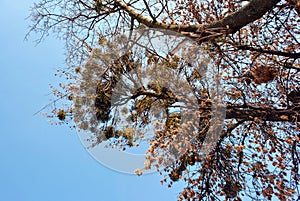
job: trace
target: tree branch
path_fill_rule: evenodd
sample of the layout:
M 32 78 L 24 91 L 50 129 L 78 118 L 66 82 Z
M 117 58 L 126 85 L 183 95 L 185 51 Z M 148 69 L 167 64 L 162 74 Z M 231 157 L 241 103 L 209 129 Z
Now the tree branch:
M 285 52 L 274 50 L 268 50 L 260 48 L 257 48 L 246 45 L 239 45 L 241 46 L 237 46 L 236 45 L 237 49 L 242 50 L 247 50 L 254 51 L 256 52 L 269 54 L 274 55 L 287 57 L 296 59 L 300 58 L 300 53 L 296 52 Z
M 258 118 L 265 121 L 275 121 L 280 122 L 287 121 L 291 122 L 300 121 L 300 106 L 288 109 L 284 109 L 266 108 L 255 108 L 247 109 L 243 107 L 244 108 L 232 107 L 228 106 L 227 108 L 226 115 L 226 119 L 230 119 L 234 118 L 235 119 L 250 120 L 254 120 L 254 118 Z
M 297 104 L 293 107 L 285 109 L 281 109 L 262 107 L 247 107 L 243 105 L 228 105 L 226 108 L 226 119 L 236 119 L 242 121 L 251 121 L 255 119 L 255 118 L 259 118 L 260 120 L 265 121 L 283 122 L 287 121 L 291 122 L 300 121 L 300 105 L 298 104 Z M 130 97 L 130 99 L 134 99 L 140 96 L 145 96 L 154 97 L 158 99 L 166 99 L 172 101 L 177 101 L 177 98 L 172 94 L 168 93 L 168 94 L 163 93 L 159 94 L 151 92 L 143 91 L 141 91 L 136 94 Z M 210 110 L 211 108 L 211 102 L 207 102 L 207 106 L 203 107 L 200 107 L 199 110 Z
M 266 13 L 274 7 L 281 0 L 250 0 L 248 4 L 236 12 L 233 13 L 221 20 L 211 24 L 206 27 L 211 28 L 218 28 L 222 27 L 224 28 L 228 26 L 229 28 L 229 32 L 233 33 L 237 31 L 248 24 L 260 18 Z
M 147 0 L 143 0 L 144 3 L 146 7 L 151 18 L 152 18 L 153 22 L 156 22 L 156 17 L 153 16 L 155 15 L 153 15 L 149 6 L 147 2 L 145 1 Z
M 157 28 L 171 30 L 175 31 L 188 36 L 192 38 L 197 39 L 197 41 L 202 42 L 218 37 L 222 35 L 230 33 L 234 33 L 243 27 L 252 22 L 262 17 L 266 13 L 274 7 L 280 0 L 252 0 L 245 6 L 236 12 L 229 15 L 223 19 L 206 25 L 201 24 L 191 25 L 186 25 L 168 24 L 156 21 L 142 15 L 137 12 L 132 8 L 120 0 L 115 0 L 117 5 L 131 16 L 141 23 L 151 28 Z

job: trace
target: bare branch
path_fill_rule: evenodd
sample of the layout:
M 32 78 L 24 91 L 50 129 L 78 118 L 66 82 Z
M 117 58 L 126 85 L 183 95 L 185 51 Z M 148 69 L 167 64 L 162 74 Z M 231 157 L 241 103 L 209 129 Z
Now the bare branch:
M 240 45 L 235 47 L 240 50 L 247 50 L 254 51 L 259 53 L 263 53 L 267 54 L 280 56 L 287 57 L 291 58 L 296 59 L 300 58 L 300 53 L 296 52 L 286 52 L 274 50 L 269 50 L 261 48 L 257 48 L 246 45 Z

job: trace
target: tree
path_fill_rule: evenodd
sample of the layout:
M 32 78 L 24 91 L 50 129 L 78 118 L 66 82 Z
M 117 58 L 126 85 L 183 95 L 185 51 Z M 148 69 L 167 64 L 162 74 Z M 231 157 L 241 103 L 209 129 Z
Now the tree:
M 113 92 L 121 77 L 142 66 L 155 64 L 182 74 L 197 99 L 200 115 L 196 138 L 190 138 L 190 144 L 181 155 L 170 163 L 165 163 L 155 154 L 170 150 L 173 141 L 182 130 L 177 129 L 183 115 L 178 111 L 172 113 L 171 109 L 178 100 L 178 96 L 159 83 L 151 83 L 146 86 L 139 85 L 127 100 L 132 100 L 132 105 L 124 113 L 128 114 L 134 128 L 140 128 L 153 123 L 151 115 L 155 116 L 150 107 L 157 105 L 165 110 L 166 117 L 159 117 L 161 129 L 150 141 L 148 152 L 150 164 L 165 167 L 157 170 L 168 176 L 162 180 L 171 184 L 180 179 L 188 183 L 179 196 L 179 200 L 217 200 L 226 199 L 240 200 L 247 197 L 253 200 L 295 200 L 300 198 L 299 185 L 300 140 L 299 121 L 299 69 L 300 47 L 299 28 L 300 2 L 296 0 L 259 0 L 241 1 L 217 0 L 189 1 L 175 0 L 112 1 L 90 0 L 86 1 L 78 0 L 70 1 L 64 0 L 42 1 L 33 7 L 31 14 L 33 22 L 31 30 L 41 33 L 39 41 L 51 31 L 56 32 L 57 36 L 65 40 L 68 54 L 67 60 L 70 67 L 62 71 L 68 78 L 88 78 L 96 77 L 95 82 L 89 83 L 96 91 L 96 96 L 91 98 L 94 110 L 90 112 L 97 116 L 92 122 L 76 118 L 77 111 L 53 109 L 53 114 L 66 123 L 69 116 L 81 129 L 95 132 L 94 146 L 104 140 L 103 136 L 114 144 L 123 148 L 134 146 L 143 136 L 130 128 L 120 129 L 114 122 L 113 108 L 118 106 L 112 104 Z M 159 50 L 148 48 L 145 52 L 129 51 L 116 51 L 107 58 L 103 50 L 120 50 L 118 44 L 128 45 L 134 31 L 142 30 L 146 27 L 175 32 L 188 38 L 207 51 L 209 56 L 220 75 L 220 82 L 226 88 L 223 99 L 226 104 L 224 120 L 221 133 L 213 149 L 204 158 L 200 155 L 202 145 L 207 135 L 213 113 L 209 87 L 203 82 L 204 78 L 186 58 L 170 53 L 160 54 Z M 54 91 L 58 97 L 73 100 L 74 104 L 82 104 L 86 99 L 73 99 L 73 93 L 79 91 L 84 94 L 90 94 L 87 86 L 79 86 L 71 82 L 62 86 L 63 91 Z M 111 37 L 118 41 L 117 45 L 110 42 Z M 120 104 L 121 99 L 114 99 Z

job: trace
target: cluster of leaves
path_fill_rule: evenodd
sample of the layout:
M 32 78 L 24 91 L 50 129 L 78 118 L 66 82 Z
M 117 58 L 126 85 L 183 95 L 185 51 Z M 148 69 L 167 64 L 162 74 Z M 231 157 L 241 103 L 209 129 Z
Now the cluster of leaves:
M 181 116 L 180 112 L 174 112 L 179 106 L 175 104 L 180 101 L 169 88 L 162 85 L 162 81 L 156 80 L 145 82 L 140 78 L 144 75 L 157 73 L 160 74 L 164 72 L 156 72 L 157 68 L 150 69 L 148 65 L 157 66 L 163 66 L 167 69 L 171 69 L 175 72 L 184 75 L 187 82 L 193 87 L 194 93 L 202 102 L 209 98 L 202 77 L 196 70 L 192 70 L 191 64 L 185 62 L 177 56 L 168 54 L 164 57 L 154 53 L 150 53 L 148 49 L 134 51 L 114 51 L 122 44 L 128 45 L 124 40 L 125 36 L 121 36 L 116 39 L 120 43 L 114 43 L 108 42 L 103 46 L 93 51 L 88 62 L 84 66 L 80 68 L 79 84 L 75 87 L 73 93 L 75 105 L 74 109 L 75 122 L 81 130 L 86 130 L 94 134 L 91 140 L 95 146 L 104 140 L 110 139 L 115 144 L 120 141 L 120 136 L 124 143 L 121 147 L 128 145 L 133 146 L 135 141 L 143 139 L 146 132 L 145 127 L 155 124 L 164 129 L 154 136 L 154 140 L 166 140 L 168 136 L 174 135 L 175 130 L 181 122 Z M 159 110 L 152 110 L 155 106 Z M 120 128 L 122 124 L 125 124 L 124 128 Z M 130 84 L 123 79 L 127 78 Z M 93 115 L 82 115 L 91 113 Z M 203 131 L 203 138 L 206 136 Z

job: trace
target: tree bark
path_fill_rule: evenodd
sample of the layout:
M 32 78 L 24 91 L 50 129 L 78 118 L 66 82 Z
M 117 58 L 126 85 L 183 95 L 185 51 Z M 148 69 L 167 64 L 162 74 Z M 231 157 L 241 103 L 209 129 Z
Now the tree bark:
M 257 118 L 264 121 L 274 121 L 281 122 L 286 121 L 293 122 L 300 121 L 300 106 L 296 106 L 292 108 L 286 109 L 265 108 L 253 108 L 249 109 L 244 107 L 238 107 L 236 106 L 232 107 L 228 106 L 227 108 L 226 115 L 226 119 L 232 119 L 253 120 Z

